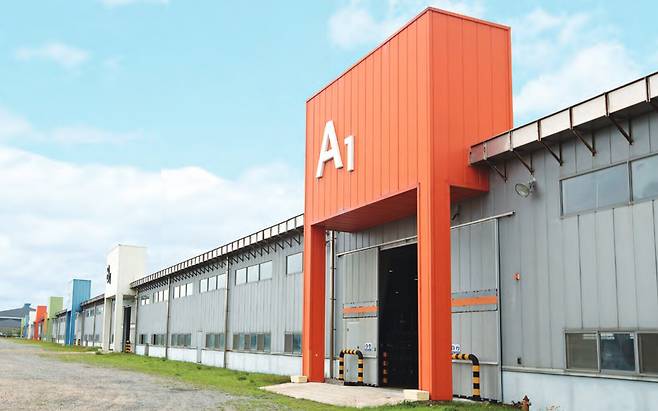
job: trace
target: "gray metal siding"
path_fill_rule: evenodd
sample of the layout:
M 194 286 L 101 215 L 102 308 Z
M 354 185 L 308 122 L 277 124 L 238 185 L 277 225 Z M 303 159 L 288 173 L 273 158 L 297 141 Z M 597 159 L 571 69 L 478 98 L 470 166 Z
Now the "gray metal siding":
M 560 167 L 547 151 L 541 150 L 525 156 L 535 169 L 538 189 L 525 200 L 514 193 L 514 184 L 530 180 L 529 172 L 516 160 L 507 161 L 508 182 L 504 182 L 496 173 L 490 173 L 490 191 L 487 195 L 461 204 L 457 223 L 514 210 L 515 216 L 500 220 L 501 292 L 504 365 L 565 369 L 564 330 L 588 328 L 613 329 L 658 328 L 658 285 L 656 263 L 656 233 L 658 226 L 658 207 L 654 200 L 568 216 L 561 216 L 560 179 L 569 176 L 645 155 L 658 152 L 658 114 L 650 113 L 631 119 L 631 128 L 635 143 L 630 145 L 615 127 L 610 126 L 594 132 L 597 155 L 593 157 L 582 143 L 572 140 L 565 141 L 562 146 L 564 165 Z M 517 271 L 521 278 L 519 282 L 513 278 Z

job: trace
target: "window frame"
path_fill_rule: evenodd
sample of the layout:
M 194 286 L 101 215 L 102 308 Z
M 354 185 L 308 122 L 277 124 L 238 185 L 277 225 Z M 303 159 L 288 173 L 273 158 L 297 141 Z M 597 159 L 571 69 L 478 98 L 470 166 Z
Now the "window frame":
M 639 334 L 645 334 L 658 335 L 658 330 L 636 330 L 636 349 L 637 351 L 636 360 L 638 363 L 638 372 L 640 376 L 644 376 L 648 377 L 657 378 L 658 376 L 658 371 L 654 372 L 642 372 L 642 362 L 640 356 L 640 344 L 639 339 L 640 341 Z
M 301 252 L 298 252 L 286 255 L 286 275 L 295 275 L 303 273 L 303 251 L 299 251 Z M 290 272 L 289 269 L 289 258 L 300 254 L 301 262 L 301 269 L 300 271 Z
M 258 282 L 259 281 L 263 281 L 272 280 L 274 276 L 274 267 L 273 260 L 267 260 L 269 261 L 265 261 L 258 264 L 259 278 Z M 270 276 L 267 278 L 263 278 L 262 275 L 263 271 L 261 266 L 269 264 L 270 266 Z

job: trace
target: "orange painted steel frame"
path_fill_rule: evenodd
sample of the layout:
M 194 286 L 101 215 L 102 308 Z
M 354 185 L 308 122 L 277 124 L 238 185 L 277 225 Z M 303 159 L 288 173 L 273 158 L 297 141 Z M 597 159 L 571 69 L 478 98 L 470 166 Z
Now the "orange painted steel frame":
M 47 325 L 45 320 L 47 317 L 47 307 L 42 305 L 37 307 L 34 324 L 33 323 L 34 328 L 33 337 L 34 340 L 40 340 L 39 329 L 39 323 L 43 321 L 44 326 L 43 333 L 45 334 L 46 330 L 45 328 Z
M 311 381 L 323 381 L 325 352 L 325 230 L 357 231 L 415 214 L 417 215 L 418 247 L 419 388 L 429 391 L 431 399 L 446 400 L 452 399 L 450 247 L 450 203 L 488 191 L 488 173 L 468 166 L 468 152 L 470 145 L 512 127 L 511 60 L 510 28 L 435 9 L 429 7 L 381 45 L 306 102 L 304 293 L 302 345 L 304 375 Z M 343 137 L 354 135 L 355 169 L 335 168 L 332 161 L 326 162 L 322 178 L 315 177 L 324 128 L 329 119 L 334 122 L 342 157 L 347 157 Z

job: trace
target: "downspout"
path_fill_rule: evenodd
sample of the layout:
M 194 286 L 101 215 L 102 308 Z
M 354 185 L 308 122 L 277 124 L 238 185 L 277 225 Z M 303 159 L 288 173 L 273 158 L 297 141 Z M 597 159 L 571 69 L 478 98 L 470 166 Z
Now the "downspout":
M 331 380 L 334 376 L 334 370 L 333 363 L 335 355 L 335 282 L 335 231 L 329 231 L 330 237 L 329 245 L 330 251 L 329 272 L 330 270 L 330 351 L 329 376 Z
M 223 368 L 227 368 L 227 358 L 229 335 L 228 337 L 229 315 L 229 289 L 231 284 L 230 277 L 230 260 L 227 256 L 226 261 L 226 287 L 225 294 L 224 313 L 225 317 L 224 330 L 224 337 Z
M 135 301 L 134 299 L 135 307 L 135 336 L 134 340 L 131 345 L 131 348 L 132 352 L 136 354 L 137 350 L 137 346 L 139 343 L 139 336 L 138 321 L 139 299 L 139 289 L 135 294 Z
M 95 338 L 96 332 L 95 334 L 96 326 L 97 308 L 97 304 L 93 306 L 92 329 L 92 347 L 95 347 L 96 343 Z
M 167 284 L 168 290 L 167 306 L 166 325 L 165 351 L 165 359 L 168 359 L 168 353 L 170 341 L 170 310 L 171 302 L 173 298 L 173 293 L 171 289 L 171 275 L 169 275 Z

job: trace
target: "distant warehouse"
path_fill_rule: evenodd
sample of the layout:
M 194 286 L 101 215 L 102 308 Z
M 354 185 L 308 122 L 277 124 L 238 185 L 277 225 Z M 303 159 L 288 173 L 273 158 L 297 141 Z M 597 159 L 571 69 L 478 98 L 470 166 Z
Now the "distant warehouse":
M 474 394 L 472 362 L 451 358 L 451 354 L 474 354 L 480 362 L 479 385 L 481 397 L 510 403 L 527 395 L 537 408 L 584 409 L 650 409 L 658 403 L 658 205 L 658 73 L 648 76 L 513 129 L 509 28 L 429 8 L 307 102 L 305 213 L 146 276 L 144 248 L 119 245 L 108 256 L 106 294 L 81 303 L 75 326 L 77 343 L 246 371 L 307 376 L 311 382 L 338 377 L 341 350 L 358 350 L 364 357 L 363 379 L 365 384 L 423 389 L 435 400 Z M 345 356 L 345 381 L 357 381 L 357 360 Z M 56 327 L 53 338 L 63 341 L 67 333 Z

